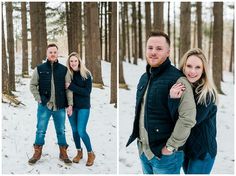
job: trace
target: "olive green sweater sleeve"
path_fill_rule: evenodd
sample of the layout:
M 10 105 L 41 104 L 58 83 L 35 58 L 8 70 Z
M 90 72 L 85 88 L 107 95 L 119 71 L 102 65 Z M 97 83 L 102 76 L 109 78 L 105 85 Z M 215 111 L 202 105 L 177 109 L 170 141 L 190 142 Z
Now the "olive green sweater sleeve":
M 39 77 L 37 67 L 36 67 L 33 72 L 30 83 L 30 90 L 34 97 L 37 102 L 41 101 L 41 100 L 38 88 L 39 84 Z
M 73 92 L 71 90 L 67 89 L 66 90 L 66 94 L 68 102 L 69 107 L 70 105 L 73 106 Z M 67 69 L 66 78 L 65 76 L 65 81 L 66 83 L 70 83 L 71 81 L 71 76 L 68 70 Z
M 184 145 L 191 132 L 191 128 L 196 124 L 196 106 L 195 102 L 191 85 L 185 77 L 182 77 L 177 80 L 177 83 L 181 82 L 182 83 L 185 85 L 185 90 L 182 95 L 180 101 L 180 103 L 178 109 L 179 116 L 174 128 L 174 129 L 169 139 L 168 140 L 166 145 L 173 148 L 177 150 L 180 147 Z

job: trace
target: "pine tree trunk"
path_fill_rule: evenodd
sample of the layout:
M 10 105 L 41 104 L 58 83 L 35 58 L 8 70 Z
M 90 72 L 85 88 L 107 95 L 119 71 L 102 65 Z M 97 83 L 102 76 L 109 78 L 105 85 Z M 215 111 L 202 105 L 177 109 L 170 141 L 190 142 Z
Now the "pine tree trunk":
M 132 36 L 133 40 L 132 39 L 133 43 L 132 41 L 133 50 L 132 50 L 133 52 L 133 64 L 137 65 L 137 56 L 138 58 L 137 51 L 137 24 L 136 9 L 136 2 L 132 2 L 132 28 L 133 36 L 132 34 L 133 38 Z
M 151 13 L 150 2 L 145 2 L 145 19 L 146 23 L 145 27 L 146 31 L 146 42 L 148 39 L 149 35 L 152 28 L 151 23 Z
M 213 76 L 218 92 L 222 94 L 221 83 L 222 77 L 221 79 L 222 67 L 223 61 L 222 63 L 223 51 L 223 2 L 214 2 L 213 12 L 214 16 L 213 35 Z
M 125 28 L 126 30 L 125 16 L 124 5 L 124 1 L 121 5 L 122 10 L 121 11 L 121 23 L 120 21 L 122 29 L 121 30 L 121 36 L 122 40 L 121 45 L 122 43 L 120 50 L 121 51 L 120 54 L 121 54 L 120 59 L 125 60 L 126 52 L 126 33 Z
M 6 15 L 7 33 L 7 45 L 9 60 L 9 87 L 10 91 L 15 91 L 15 60 L 14 45 L 13 28 L 13 16 L 12 18 L 13 9 L 12 2 L 6 2 Z
M 108 7 L 109 7 L 108 11 L 108 15 L 109 19 L 108 17 L 109 22 L 108 20 L 109 29 L 109 33 L 108 31 L 109 35 L 109 42 L 108 47 L 109 45 L 108 54 L 109 56 L 107 61 L 110 62 L 111 62 L 111 28 L 112 28 L 111 24 L 112 26 L 111 22 L 112 24 L 111 20 L 112 22 L 111 17 L 112 6 L 111 2 L 108 2 Z
M 86 2 L 84 3 L 85 15 L 85 48 L 86 62 L 89 69 L 92 73 L 94 86 L 102 88 L 103 84 L 101 72 L 101 61 L 100 48 L 99 29 L 99 21 L 98 10 L 98 6 L 97 2 Z M 93 49 L 91 49 L 91 46 L 93 46 Z
M 142 3 L 138 2 L 138 24 L 139 34 L 138 32 L 139 38 L 138 36 L 139 42 L 138 41 L 139 47 L 138 46 L 139 50 L 138 49 L 139 53 L 138 57 L 143 59 L 143 54 L 142 50 L 143 52 L 142 39 L 142 23 L 141 8 L 141 4 Z
M 130 44 L 131 46 L 130 41 L 130 36 L 129 23 L 128 8 L 128 2 L 124 2 L 125 20 L 126 18 L 125 23 L 126 21 L 126 27 L 127 41 L 127 52 L 128 62 L 131 63 L 131 55 Z
M 105 4 L 105 20 L 104 18 L 105 22 L 105 61 L 108 61 L 108 29 L 107 31 L 108 27 L 108 22 L 107 24 L 108 18 L 107 19 L 108 15 L 108 9 L 107 11 L 108 7 L 108 3 L 106 1 Z
M 82 40 L 83 36 L 82 23 L 83 25 L 82 19 L 83 21 L 82 16 L 82 3 L 80 2 L 78 2 L 78 30 L 79 46 L 79 53 L 81 58 L 83 58 L 83 45 L 82 41 L 83 42 Z
M 40 54 L 39 59 L 40 59 L 40 63 L 46 58 L 47 42 L 47 36 L 46 21 L 45 2 L 38 2 L 39 4 L 39 8 L 40 6 L 39 10 L 40 22 L 38 23 L 39 29 L 39 34 L 38 32 L 39 38 L 39 50 Z
M 170 25 L 170 2 L 168 2 L 168 16 L 167 29 L 169 38 L 171 38 Z
M 233 20 L 233 25 L 232 32 L 231 47 L 230 62 L 229 68 L 229 72 L 233 72 L 234 70 L 234 18 Z
M 110 2 L 112 7 L 111 16 L 111 23 L 112 21 L 111 28 L 111 93 L 110 104 L 115 103 L 115 108 L 117 105 L 117 3 L 115 2 Z
M 177 60 L 176 47 L 176 22 L 175 21 L 177 20 L 173 20 L 173 24 L 174 22 L 173 26 L 174 30 L 173 28 L 173 41 L 174 55 L 174 59 L 173 57 L 174 61 L 174 65 L 176 66 L 177 64 Z M 174 19 L 176 19 L 175 6 L 175 1 L 174 3 L 174 8 L 173 6 L 174 12 Z
M 9 86 L 9 82 L 8 67 L 7 61 L 6 50 L 5 36 L 4 27 L 3 9 L 3 4 L 1 5 L 2 15 L 2 93 L 5 94 L 10 94 Z
M 157 31 L 157 30 L 160 31 L 164 31 L 164 26 L 163 11 L 163 2 L 153 2 L 154 6 L 154 30 Z
M 197 29 L 198 43 L 198 48 L 202 49 L 202 4 L 201 2 L 197 2 Z
M 181 2 L 181 6 L 180 23 L 180 56 L 179 60 L 190 48 L 191 44 L 190 39 L 191 41 L 191 6 L 190 2 Z
M 28 46 L 27 29 L 27 17 L 26 2 L 21 2 L 21 9 L 22 25 L 22 75 L 24 78 L 24 75 L 29 75 L 28 66 Z
M 38 2 L 30 2 L 30 17 L 31 35 L 31 57 L 32 55 L 31 68 L 33 69 L 40 63 L 41 63 L 40 53 L 39 46 L 40 41 L 39 38 L 39 21 L 40 17 L 39 12 L 39 6 Z

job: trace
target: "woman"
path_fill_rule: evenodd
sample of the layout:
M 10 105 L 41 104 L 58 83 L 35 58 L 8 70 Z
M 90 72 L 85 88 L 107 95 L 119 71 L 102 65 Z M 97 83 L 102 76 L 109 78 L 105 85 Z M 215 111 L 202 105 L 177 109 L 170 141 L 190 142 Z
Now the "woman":
M 80 160 L 83 156 L 83 152 L 81 147 L 80 138 L 81 138 L 85 145 L 87 150 L 88 156 L 86 166 L 92 166 L 94 162 L 95 158 L 95 155 L 92 149 L 90 140 L 89 136 L 86 131 L 86 126 L 89 118 L 90 108 L 90 95 L 92 87 L 91 73 L 90 72 L 82 61 L 77 53 L 74 52 L 69 55 L 67 62 L 67 66 L 70 73 L 72 77 L 72 82 L 70 83 L 66 83 L 66 88 L 67 88 L 73 92 L 73 113 L 72 111 L 72 107 L 68 108 L 68 113 L 69 119 L 73 134 L 73 138 L 76 146 L 77 151 L 77 155 L 74 157 L 73 162 L 78 164 Z
M 184 151 L 185 153 L 185 157 L 183 167 L 185 174 L 210 174 L 211 170 L 212 169 L 217 151 L 216 132 L 216 118 L 217 108 L 216 104 L 217 100 L 217 93 L 208 65 L 206 58 L 201 50 L 197 48 L 195 48 L 188 51 L 183 57 L 180 64 L 180 69 L 184 74 L 188 80 L 192 84 L 195 99 L 197 112 L 196 121 L 197 121 L 196 125 L 192 128 L 191 133 L 186 143 Z M 178 103 L 175 98 L 180 98 L 184 90 L 184 85 L 177 83 L 172 87 L 170 91 L 169 108 L 174 107 L 173 103 Z

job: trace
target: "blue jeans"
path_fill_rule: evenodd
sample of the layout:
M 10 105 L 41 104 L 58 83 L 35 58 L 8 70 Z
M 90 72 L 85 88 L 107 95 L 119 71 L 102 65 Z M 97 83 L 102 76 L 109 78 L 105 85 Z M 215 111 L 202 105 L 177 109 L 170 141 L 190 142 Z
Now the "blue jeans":
M 68 146 L 65 136 L 65 109 L 62 109 L 55 111 L 50 110 L 46 105 L 44 107 L 42 104 L 38 104 L 37 117 L 37 127 L 35 143 L 33 144 L 38 145 L 43 145 L 45 144 L 45 140 L 44 140 L 48 125 L 49 120 L 52 115 L 54 123 L 54 124 L 57 136 L 58 144 L 60 146 Z
M 162 155 L 161 159 L 155 156 L 150 160 L 149 161 L 143 152 L 140 157 L 142 166 L 143 173 L 146 174 L 180 174 L 180 171 L 183 161 L 184 154 L 183 151 L 177 151 L 170 155 Z
M 183 169 L 186 175 L 187 174 L 210 174 L 211 171 L 215 160 L 215 156 L 213 159 L 209 153 L 208 152 L 203 160 L 197 159 L 190 159 L 185 157 L 183 165 Z
M 91 152 L 92 150 L 90 139 L 86 131 L 86 128 L 90 112 L 90 109 L 76 109 L 76 107 L 73 111 L 72 115 L 69 118 L 70 124 L 72 129 L 73 137 L 76 147 L 76 149 L 81 149 L 80 137 L 81 139 L 82 137 L 83 142 L 85 145 L 88 152 Z

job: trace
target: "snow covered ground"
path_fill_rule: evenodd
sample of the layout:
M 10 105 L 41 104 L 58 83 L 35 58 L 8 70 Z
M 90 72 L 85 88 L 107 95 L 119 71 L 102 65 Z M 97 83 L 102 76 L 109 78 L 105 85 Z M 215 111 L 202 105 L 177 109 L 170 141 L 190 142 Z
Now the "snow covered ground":
M 45 138 L 46 142 L 41 159 L 33 166 L 28 165 L 28 159 L 33 155 L 33 148 L 32 146 L 35 139 L 36 123 L 36 115 L 37 105 L 29 89 L 30 78 L 25 78 L 17 77 L 16 92 L 13 93 L 18 96 L 18 100 L 22 101 L 26 106 L 13 107 L 8 104 L 2 103 L 2 173 L 5 174 L 116 174 L 117 170 L 117 110 L 114 106 L 114 104 L 109 104 L 110 100 L 110 63 L 102 62 L 103 81 L 105 85 L 105 89 L 93 88 L 91 96 L 91 109 L 90 118 L 88 123 L 87 130 L 90 136 L 93 149 L 96 155 L 95 165 L 91 167 L 86 167 L 85 164 L 87 159 L 86 150 L 83 146 L 84 150 L 84 157 L 79 164 L 74 164 L 68 166 L 58 159 L 59 153 L 54 125 L 52 119 L 50 120 L 47 133 Z M 74 144 L 70 125 L 68 119 L 66 119 L 66 133 L 67 141 L 69 145 L 68 154 L 70 158 L 74 157 L 76 153 L 75 145 Z M 19 58 L 16 61 L 16 74 L 20 74 L 21 70 L 21 62 Z M 62 57 L 60 60 L 65 63 Z
M 124 74 L 126 82 L 128 85 L 130 90 L 126 90 L 120 89 L 119 92 L 119 174 L 142 174 L 140 162 L 136 145 L 136 142 L 133 142 L 127 149 L 125 146 L 130 134 L 131 134 L 134 116 L 136 87 L 140 76 L 145 72 L 146 61 L 139 60 L 138 66 L 133 65 L 125 62 L 124 65 Z M 222 84 L 222 88 L 225 94 L 226 95 L 220 95 L 220 99 L 218 108 L 217 121 L 217 128 L 218 154 L 216 158 L 215 164 L 212 171 L 213 174 L 234 174 L 234 91 L 233 78 L 232 73 L 224 72 L 224 81 Z

